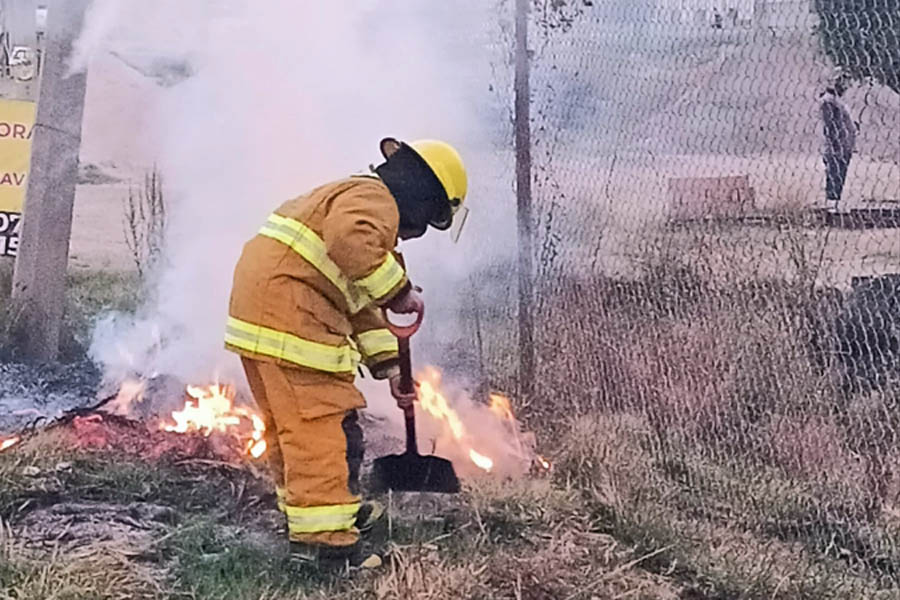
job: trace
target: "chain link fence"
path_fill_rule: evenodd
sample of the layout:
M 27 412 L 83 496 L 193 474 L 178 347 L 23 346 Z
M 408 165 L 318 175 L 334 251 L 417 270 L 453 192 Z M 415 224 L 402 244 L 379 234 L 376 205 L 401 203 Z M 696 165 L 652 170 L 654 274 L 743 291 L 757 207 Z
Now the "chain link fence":
M 636 0 L 629 2 L 568 2 L 535 0 L 530 15 L 532 142 L 534 195 L 536 388 L 533 398 L 523 398 L 528 418 L 550 433 L 574 436 L 602 454 L 585 484 L 618 537 L 649 549 L 670 548 L 659 568 L 731 597 L 826 598 L 888 598 L 900 594 L 900 97 L 895 81 L 900 53 L 890 54 L 900 23 L 900 1 L 836 3 L 787 0 Z M 473 304 L 463 311 L 479 352 L 481 372 L 496 385 L 513 389 L 517 351 L 514 266 L 489 269 L 471 280 Z M 839 200 L 826 184 L 826 129 L 822 104 L 837 81 L 852 82 L 842 98 L 856 137 Z M 500 40 L 512 48 L 513 2 L 498 2 Z M 497 94 L 512 94 L 511 66 Z M 566 432 L 546 427 L 565 422 Z M 573 428 L 566 416 L 582 416 Z M 849 39 L 863 30 L 863 43 Z

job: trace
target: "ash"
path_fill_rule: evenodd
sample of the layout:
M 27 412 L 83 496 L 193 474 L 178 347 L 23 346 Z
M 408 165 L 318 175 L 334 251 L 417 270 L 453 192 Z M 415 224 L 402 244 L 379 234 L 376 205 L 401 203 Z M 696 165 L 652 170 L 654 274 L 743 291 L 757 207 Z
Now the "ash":
M 97 402 L 97 390 L 102 376 L 96 366 L 89 360 L 68 364 L 29 365 L 13 363 L 0 363 L 0 433 L 18 431 L 27 427 L 56 420 L 68 412 L 93 405 Z

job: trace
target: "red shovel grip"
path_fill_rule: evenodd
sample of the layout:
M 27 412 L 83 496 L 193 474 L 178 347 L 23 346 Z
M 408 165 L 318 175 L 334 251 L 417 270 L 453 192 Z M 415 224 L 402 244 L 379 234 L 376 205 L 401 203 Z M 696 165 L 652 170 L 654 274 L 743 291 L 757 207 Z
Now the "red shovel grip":
M 417 313 L 415 322 L 409 325 L 399 325 L 391 322 L 387 309 L 383 310 L 384 317 L 388 328 L 395 337 L 402 339 L 407 339 L 413 336 L 419 329 L 424 319 L 424 308 Z

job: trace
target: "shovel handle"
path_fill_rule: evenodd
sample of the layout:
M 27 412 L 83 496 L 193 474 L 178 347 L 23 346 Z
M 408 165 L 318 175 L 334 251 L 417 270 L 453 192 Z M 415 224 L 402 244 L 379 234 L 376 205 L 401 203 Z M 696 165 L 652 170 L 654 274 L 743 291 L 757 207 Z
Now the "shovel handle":
M 398 338 L 398 355 L 400 371 L 400 379 L 399 386 L 401 393 L 410 394 L 414 393 L 414 382 L 412 373 L 411 360 L 410 343 L 408 338 Z
M 400 337 L 398 340 L 398 352 L 400 367 L 400 381 L 399 383 L 400 391 L 404 393 L 413 393 L 415 385 L 412 374 L 410 345 L 408 337 Z M 415 420 L 415 410 L 413 405 L 405 410 L 406 439 L 407 445 L 406 450 L 407 454 L 418 454 Z
M 405 413 L 406 441 L 407 445 L 406 450 L 406 455 L 418 455 L 415 416 L 415 412 L 413 408 L 409 408 Z

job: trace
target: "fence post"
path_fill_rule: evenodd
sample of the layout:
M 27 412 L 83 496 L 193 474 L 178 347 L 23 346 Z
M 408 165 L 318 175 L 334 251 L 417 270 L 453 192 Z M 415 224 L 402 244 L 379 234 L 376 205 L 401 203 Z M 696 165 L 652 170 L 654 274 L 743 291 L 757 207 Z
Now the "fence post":
M 56 360 L 65 300 L 65 283 L 80 146 L 87 73 L 68 74 L 68 60 L 71 55 L 74 41 L 81 31 L 89 0 L 54 0 L 49 4 L 45 56 L 32 144 L 32 156 L 25 204 L 20 244 L 13 281 L 13 301 L 22 308 L 22 320 L 15 326 L 21 341 L 20 357 L 26 360 L 43 361 Z
M 530 108 L 530 59 L 528 51 L 528 13 L 530 0 L 516 0 L 515 33 L 515 132 L 517 211 L 518 261 L 519 361 L 518 370 L 519 394 L 526 397 L 533 392 L 535 357 L 533 311 L 533 243 L 531 174 L 532 170 Z

